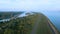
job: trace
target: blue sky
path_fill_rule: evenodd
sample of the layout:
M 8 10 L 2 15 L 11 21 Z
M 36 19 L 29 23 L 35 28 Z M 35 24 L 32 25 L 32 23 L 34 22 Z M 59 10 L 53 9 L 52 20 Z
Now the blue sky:
M 60 10 L 60 0 L 0 0 L 0 10 L 5 11 L 13 11 L 11 10 L 16 11 L 20 11 L 18 10 L 23 11 L 31 11 L 29 10 L 34 11 L 38 11 L 47 10 L 51 10 L 55 11 L 56 10 Z

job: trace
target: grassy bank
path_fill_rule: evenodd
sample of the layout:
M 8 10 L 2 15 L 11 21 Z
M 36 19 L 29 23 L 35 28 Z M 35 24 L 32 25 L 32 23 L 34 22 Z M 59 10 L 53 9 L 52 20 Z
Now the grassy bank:
M 42 14 L 42 15 L 39 16 L 41 17 L 40 20 L 37 30 L 36 34 L 54 34 L 54 33 L 51 28 L 50 28 L 48 23 L 51 22 L 49 23 L 51 23 L 58 33 L 60 32 L 57 30 L 57 29 L 52 23 L 46 16 Z M 50 22 L 48 22 L 48 21 L 49 21 Z

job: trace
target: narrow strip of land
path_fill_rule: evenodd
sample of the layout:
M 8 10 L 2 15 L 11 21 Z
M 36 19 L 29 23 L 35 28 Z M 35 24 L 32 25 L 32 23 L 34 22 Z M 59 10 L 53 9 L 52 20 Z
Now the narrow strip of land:
M 39 24 L 41 17 L 37 17 L 39 18 L 35 20 L 37 20 L 34 24 L 34 26 L 32 30 L 31 34 L 36 34 L 38 26 L 39 26 Z
M 41 17 L 39 17 L 36 19 L 36 22 L 34 23 L 34 26 L 32 30 L 31 34 L 37 34 L 37 30 L 40 29 L 40 31 L 39 31 L 40 33 L 39 34 L 43 34 L 44 32 L 45 34 L 59 34 L 58 30 L 53 26 L 53 24 L 50 22 L 49 19 L 43 16 L 43 17 L 41 16 Z M 42 18 L 43 21 L 40 23 L 41 20 Z M 41 24 L 39 25 L 39 24 Z M 39 27 L 38 27 L 39 26 Z
M 59 34 L 55 27 L 51 24 L 49 20 L 48 19 L 48 23 L 54 32 L 54 34 Z

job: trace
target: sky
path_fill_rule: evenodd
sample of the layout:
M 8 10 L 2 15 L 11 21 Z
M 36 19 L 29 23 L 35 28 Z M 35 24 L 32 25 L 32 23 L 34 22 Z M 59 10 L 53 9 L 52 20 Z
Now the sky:
M 51 10 L 55 11 L 56 10 L 60 10 L 60 0 L 0 0 L 0 11 L 41 11 L 45 10 L 43 11 L 47 10 Z

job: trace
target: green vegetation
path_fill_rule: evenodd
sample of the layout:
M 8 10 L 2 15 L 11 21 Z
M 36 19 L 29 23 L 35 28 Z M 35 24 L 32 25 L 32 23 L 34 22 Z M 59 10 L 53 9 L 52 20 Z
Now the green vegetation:
M 31 15 L 28 13 L 27 12 L 28 16 L 18 18 L 10 20 L 10 21 L 5 22 L 1 22 L 0 25 L 0 34 L 30 34 L 36 22 L 39 21 L 39 23 L 37 29 L 36 34 L 53 34 L 53 33 L 49 26 L 48 25 L 48 20 L 45 16 L 40 13 L 38 13 L 32 12 L 35 13 Z
M 28 15 L 28 16 L 15 19 L 11 20 L 7 22 L 4 22 L 0 23 L 0 32 L 1 30 L 0 34 L 30 34 L 34 25 L 34 22 L 35 24 L 37 17 L 38 19 L 38 15 L 36 14 L 32 14 L 34 15 Z
M 7 19 L 19 14 L 22 14 L 24 12 L 0 12 L 0 20 L 5 19 Z
M 45 15 L 41 14 L 40 13 L 40 18 L 41 16 L 40 20 L 36 33 L 37 34 L 55 34 L 53 30 L 52 32 L 53 28 L 52 30 L 48 23 L 50 22 L 54 27 L 55 28 L 56 28 L 56 30 L 58 33 L 59 34 L 59 31 L 57 29 L 47 17 Z
M 48 27 L 48 22 L 47 18 L 43 15 L 39 16 L 41 17 L 40 20 L 37 31 L 37 34 L 53 34 L 49 26 Z

